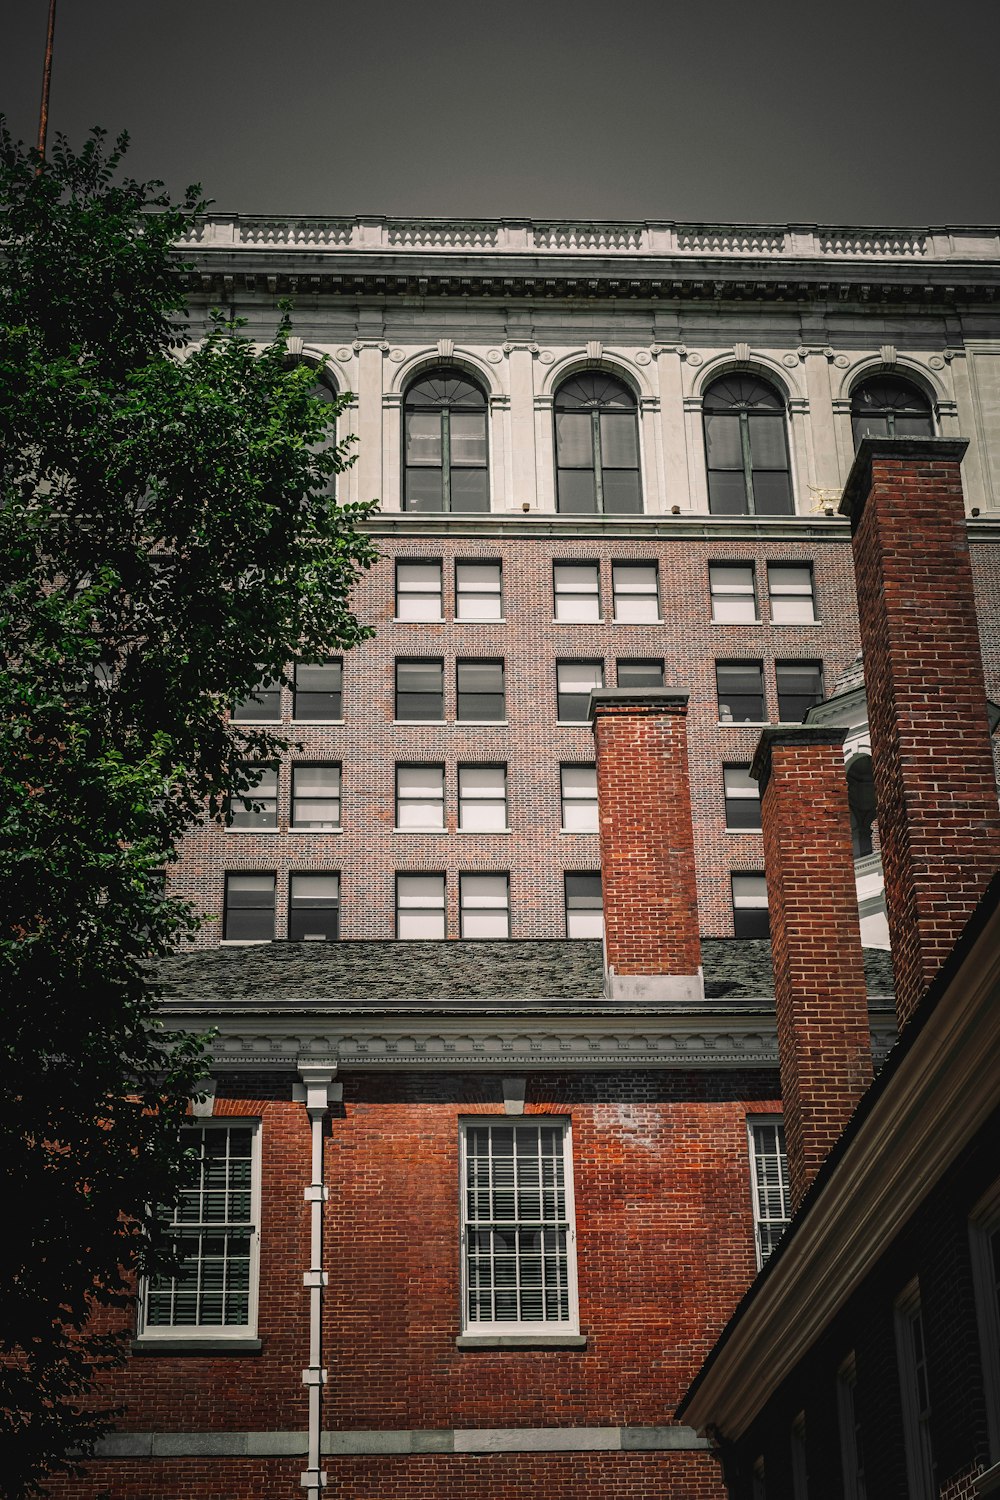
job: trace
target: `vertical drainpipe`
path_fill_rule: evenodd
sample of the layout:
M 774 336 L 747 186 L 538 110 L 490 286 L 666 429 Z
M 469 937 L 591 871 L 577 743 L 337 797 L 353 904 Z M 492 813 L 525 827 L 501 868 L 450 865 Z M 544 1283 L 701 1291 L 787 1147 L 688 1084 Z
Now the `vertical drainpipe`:
M 303 1275 L 303 1284 L 309 1291 L 309 1364 L 301 1374 L 308 1393 L 308 1448 L 307 1467 L 300 1477 L 308 1500 L 321 1500 L 321 1494 L 327 1483 L 327 1473 L 321 1468 L 322 1390 L 327 1380 L 327 1370 L 323 1365 L 322 1331 L 323 1290 L 329 1280 L 323 1266 L 323 1209 L 329 1195 L 323 1180 L 323 1127 L 329 1106 L 342 1098 L 342 1084 L 335 1082 L 336 1062 L 300 1063 L 298 1070 L 302 1083 L 295 1088 L 293 1097 L 305 1104 L 311 1127 L 311 1181 L 304 1191 L 305 1200 L 310 1204 L 310 1263 Z

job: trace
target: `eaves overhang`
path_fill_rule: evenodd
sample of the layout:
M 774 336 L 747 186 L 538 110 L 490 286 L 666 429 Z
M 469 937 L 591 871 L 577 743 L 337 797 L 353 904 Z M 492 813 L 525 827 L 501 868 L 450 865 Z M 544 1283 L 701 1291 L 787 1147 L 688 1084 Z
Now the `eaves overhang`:
M 740 1304 L 676 1412 L 699 1432 L 715 1429 L 725 1441 L 737 1441 L 810 1350 L 970 1140 L 998 1108 L 996 1080 L 1000 1074 L 1000 879 L 998 875 L 904 1034 L 831 1153 L 774 1254 Z

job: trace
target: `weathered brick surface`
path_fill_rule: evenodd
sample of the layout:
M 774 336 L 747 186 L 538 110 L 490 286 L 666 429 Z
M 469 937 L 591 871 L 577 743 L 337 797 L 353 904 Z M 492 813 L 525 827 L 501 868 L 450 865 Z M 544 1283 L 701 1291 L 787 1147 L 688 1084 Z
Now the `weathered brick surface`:
M 784 740 L 765 737 L 754 763 L 762 788 L 761 806 L 771 928 L 784 1118 L 792 1202 L 797 1207 L 872 1078 L 871 1046 L 856 894 L 847 791 L 840 733 L 815 730 L 790 732 Z
M 607 964 L 615 973 L 630 975 L 694 975 L 699 971 L 701 958 L 686 729 L 687 699 L 682 695 L 667 701 L 637 697 L 626 702 L 595 701 L 594 720 Z
M 1000 862 L 1000 816 L 986 720 L 986 695 L 959 464 L 954 457 L 900 458 L 876 451 L 871 463 L 871 491 L 855 524 L 853 540 L 880 831 L 900 1023 L 905 1024 L 948 953 Z

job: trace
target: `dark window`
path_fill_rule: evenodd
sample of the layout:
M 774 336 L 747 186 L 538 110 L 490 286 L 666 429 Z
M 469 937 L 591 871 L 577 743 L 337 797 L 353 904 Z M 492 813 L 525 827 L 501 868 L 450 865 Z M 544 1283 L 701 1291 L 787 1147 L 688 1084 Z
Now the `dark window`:
M 559 722 L 587 723 L 590 694 L 596 689 L 603 687 L 603 664 L 599 662 L 557 662 L 557 713 Z
M 720 722 L 763 722 L 766 718 L 762 665 L 758 662 L 747 662 L 717 663 L 716 668 L 719 718 Z
M 464 720 L 497 722 L 505 720 L 504 665 L 502 661 L 459 661 L 456 668 L 457 682 L 457 719 Z
M 310 393 L 313 398 L 329 405 L 337 402 L 338 398 L 336 391 L 327 382 L 326 376 L 315 384 Z M 324 439 L 313 447 L 313 451 L 323 453 L 337 445 L 337 432 L 336 421 L 329 423 Z M 337 475 L 335 471 L 328 476 L 324 488 L 324 493 L 333 496 L 336 490 Z M 331 414 L 327 413 L 328 419 Z
M 330 873 L 314 874 L 295 873 L 290 876 L 289 893 L 288 938 L 293 941 L 335 941 L 339 936 L 339 875 Z
M 331 660 L 320 664 L 296 664 L 294 672 L 294 698 L 293 717 L 297 720 L 321 722 L 337 721 L 342 718 L 342 661 Z
M 409 388 L 404 401 L 404 509 L 425 512 L 489 510 L 487 439 L 487 406 L 485 394 L 464 373 L 454 369 L 442 369 L 422 378 Z
M 621 381 L 596 370 L 571 378 L 559 388 L 554 401 L 558 507 L 561 512 L 584 513 L 639 513 L 642 508 L 639 466 L 636 398 Z
M 729 765 L 724 767 L 725 821 L 728 830 L 759 830 L 761 826 L 761 809 L 758 783 L 751 777 L 748 766 Z
M 600 939 L 603 934 L 603 906 L 601 876 L 599 872 L 565 873 L 565 917 L 567 938 L 576 939 Z
M 779 721 L 793 723 L 801 722 L 809 708 L 823 700 L 823 676 L 821 663 L 814 661 L 776 662 L 775 667 L 778 696 Z
M 858 385 L 853 392 L 851 405 L 854 442 L 856 448 L 863 437 L 914 437 L 933 436 L 933 422 L 929 402 L 922 392 L 910 382 L 893 377 L 877 376 Z
M 230 799 L 230 826 L 235 829 L 277 828 L 277 781 L 278 773 L 277 766 L 244 765 L 240 769 L 250 785 L 246 793 L 233 795 Z
M 734 925 L 734 936 L 739 939 L 767 939 L 770 934 L 765 874 L 752 873 L 734 873 L 731 878 Z
M 710 511 L 716 514 L 788 514 L 793 510 L 789 469 L 784 402 L 776 390 L 758 377 L 750 374 L 731 373 L 712 384 L 705 394 L 703 404 Z
M 664 684 L 664 669 L 663 660 L 618 660 L 616 669 L 618 686 L 622 688 L 662 688 Z
M 441 660 L 401 660 L 396 662 L 396 699 L 395 716 L 397 720 L 412 721 L 430 720 L 439 721 L 443 718 L 443 664 Z
M 234 721 L 240 722 L 281 721 L 281 683 L 277 677 L 264 676 L 250 698 L 233 704 L 231 716 Z
M 300 829 L 326 830 L 339 828 L 341 823 L 341 769 L 338 764 L 314 765 L 295 764 L 292 768 L 292 789 L 291 826 Z
M 848 798 L 851 822 L 853 854 L 856 859 L 870 855 L 874 849 L 873 830 L 876 818 L 875 792 L 871 758 L 867 756 L 859 756 L 852 760 L 847 770 Z
M 241 874 L 226 874 L 223 934 L 224 940 L 272 940 L 274 936 L 275 874 Z

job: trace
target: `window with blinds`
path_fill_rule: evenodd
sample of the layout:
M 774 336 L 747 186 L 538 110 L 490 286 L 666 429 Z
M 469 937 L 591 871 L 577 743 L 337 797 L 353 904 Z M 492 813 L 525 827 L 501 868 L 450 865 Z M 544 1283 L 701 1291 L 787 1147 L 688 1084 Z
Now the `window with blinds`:
M 751 1177 L 753 1209 L 758 1267 L 762 1266 L 775 1248 L 790 1220 L 790 1199 L 787 1160 L 783 1125 L 779 1119 L 758 1118 L 748 1120 L 748 1129 L 752 1168 Z
M 540 1325 L 554 1331 L 574 1333 L 578 1327 L 569 1121 L 544 1120 L 516 1125 L 482 1120 L 468 1121 L 461 1127 L 462 1190 L 463 1327 L 467 1333 L 538 1333 Z

